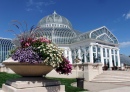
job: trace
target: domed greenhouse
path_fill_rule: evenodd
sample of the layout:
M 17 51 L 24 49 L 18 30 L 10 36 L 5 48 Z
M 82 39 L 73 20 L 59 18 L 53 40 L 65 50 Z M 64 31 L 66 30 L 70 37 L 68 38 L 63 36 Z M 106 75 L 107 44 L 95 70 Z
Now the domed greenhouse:
M 46 37 L 47 38 L 51 39 L 54 43 L 59 44 L 69 44 L 71 43 L 71 39 L 77 36 L 77 34 L 75 30 L 73 29 L 71 24 L 69 20 L 62 16 L 57 14 L 55 11 L 54 13 L 45 17 L 40 20 L 37 26 L 38 26 L 42 29 L 44 30 L 39 30 L 35 31 L 39 33 L 36 33 Z
M 85 62 L 89 62 L 93 63 L 100 62 L 104 65 L 111 67 L 115 66 L 120 67 L 120 62 L 119 45 L 118 40 L 107 27 L 103 26 L 93 30 L 82 33 L 74 29 L 70 21 L 66 18 L 65 17 L 58 14 L 54 11 L 54 13 L 46 16 L 41 19 L 38 23 L 37 26 L 40 27 L 40 31 L 39 29 L 34 31 L 37 35 L 37 37 L 42 36 L 43 36 L 51 40 L 61 48 L 64 50 L 64 56 L 68 58 L 69 59 L 71 63 L 75 63 L 75 59 L 77 58 L 80 60 L 79 63 Z

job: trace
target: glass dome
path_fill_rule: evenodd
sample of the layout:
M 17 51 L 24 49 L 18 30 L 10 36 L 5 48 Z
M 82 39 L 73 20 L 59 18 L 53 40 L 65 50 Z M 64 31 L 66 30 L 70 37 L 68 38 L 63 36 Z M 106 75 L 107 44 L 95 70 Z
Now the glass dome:
M 54 13 L 43 18 L 39 21 L 38 26 L 49 27 L 51 26 L 56 27 L 54 26 L 59 27 L 64 27 L 72 29 L 72 26 L 68 19 L 67 19 L 64 17 L 60 15 L 58 15 L 54 10 Z
M 37 37 L 43 36 L 51 40 L 53 40 L 51 41 L 57 44 L 70 44 L 70 40 L 74 37 L 78 36 L 77 35 L 76 31 L 74 31 L 71 24 L 68 19 L 67 19 L 64 17 L 59 15 L 55 12 L 51 15 L 49 15 L 45 17 L 40 20 L 37 26 L 41 28 L 36 30 L 35 29 L 35 33 Z

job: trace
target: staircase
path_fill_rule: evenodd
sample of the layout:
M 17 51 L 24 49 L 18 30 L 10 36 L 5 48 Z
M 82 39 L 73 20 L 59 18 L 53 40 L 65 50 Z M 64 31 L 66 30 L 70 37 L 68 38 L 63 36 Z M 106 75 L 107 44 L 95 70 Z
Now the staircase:
M 130 81 L 130 71 L 104 71 L 103 73 L 94 78 L 91 82 L 125 82 Z

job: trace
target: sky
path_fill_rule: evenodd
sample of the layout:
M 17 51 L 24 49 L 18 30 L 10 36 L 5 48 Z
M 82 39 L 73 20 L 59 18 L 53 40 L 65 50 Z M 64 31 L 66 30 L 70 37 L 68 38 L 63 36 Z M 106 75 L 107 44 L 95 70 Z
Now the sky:
M 6 31 L 9 30 L 14 30 L 15 34 L 19 33 L 20 30 L 19 30 L 12 25 L 12 21 L 16 20 L 20 22 L 22 25 L 21 29 L 26 27 L 25 23 L 26 25 L 27 23 L 28 30 L 31 26 L 35 25 L 36 26 L 39 21 L 44 17 L 51 14 L 55 11 L 60 15 L 64 16 L 65 17 L 72 23 L 73 29 L 77 30 L 81 32 L 86 32 L 100 27 L 105 26 L 115 35 L 119 42 L 120 47 L 120 52 L 121 54 L 130 55 L 130 0 L 0 0 L 0 37 L 7 38 L 11 38 L 11 39 L 15 38 L 15 36 L 13 32 Z

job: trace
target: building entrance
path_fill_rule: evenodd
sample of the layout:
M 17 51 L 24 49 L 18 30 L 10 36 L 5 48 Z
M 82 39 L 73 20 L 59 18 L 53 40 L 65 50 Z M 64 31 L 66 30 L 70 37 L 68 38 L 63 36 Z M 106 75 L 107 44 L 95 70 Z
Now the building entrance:
M 110 53 L 108 48 L 103 48 L 103 54 L 104 66 L 106 70 L 109 68 L 110 68 L 110 58 L 109 53 Z

